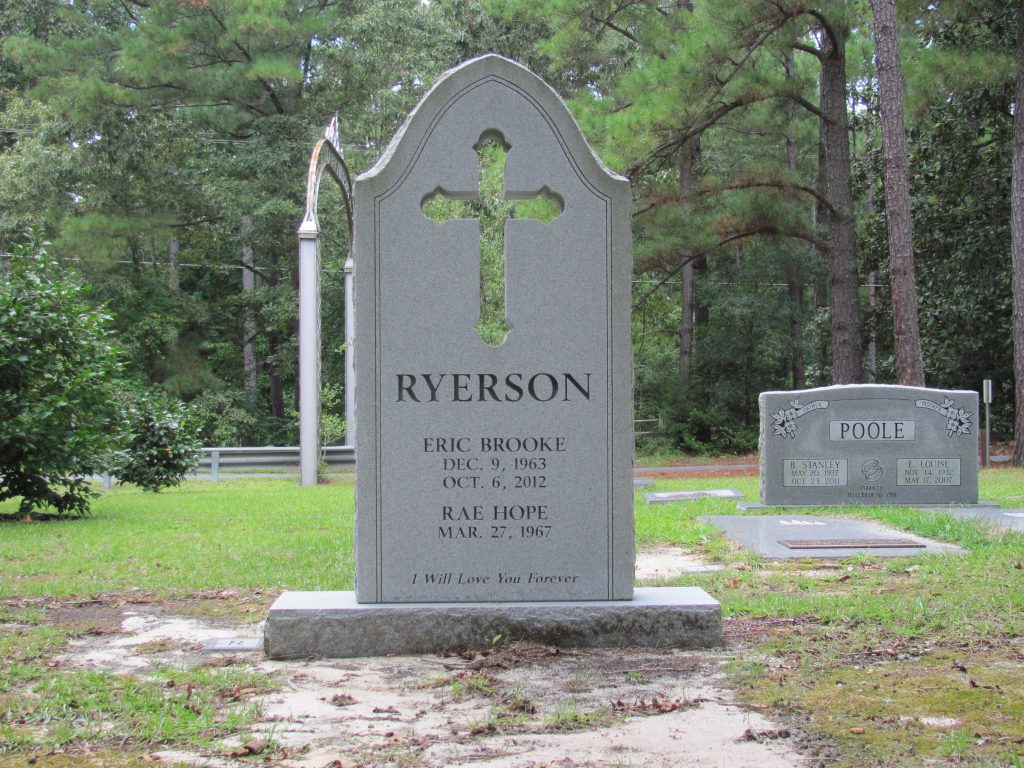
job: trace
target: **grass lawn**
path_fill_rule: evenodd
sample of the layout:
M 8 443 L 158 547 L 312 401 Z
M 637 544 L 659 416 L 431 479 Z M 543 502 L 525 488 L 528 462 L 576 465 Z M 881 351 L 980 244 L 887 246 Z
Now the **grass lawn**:
M 715 529 L 696 520 L 700 515 L 737 513 L 733 500 L 709 499 L 666 505 L 646 505 L 641 491 L 636 496 L 637 547 L 671 544 L 726 567 L 721 571 L 686 575 L 673 583 L 701 586 L 722 602 L 731 652 L 730 678 L 745 702 L 826 742 L 837 766 L 1021 766 L 1024 746 L 1024 535 L 908 508 L 863 508 L 826 512 L 863 517 L 965 547 L 966 554 L 887 559 L 865 556 L 827 564 L 816 560 L 768 561 L 733 546 Z M 153 599 L 200 599 L 211 591 L 232 590 L 262 606 L 283 589 L 352 589 L 353 577 L 352 535 L 354 487 L 350 476 L 326 486 L 300 489 L 293 479 L 196 481 L 154 496 L 125 487 L 101 494 L 89 519 L 21 522 L 13 502 L 0 507 L 0 768 L 28 765 L 39 749 L 88 741 L 132 745 L 134 761 L 150 744 L 197 743 L 224 736 L 224 724 L 192 719 L 175 690 L 212 702 L 242 684 L 265 688 L 267 681 L 245 682 L 247 669 L 171 671 L 139 678 L 58 669 L 48 662 L 76 632 L 50 623 L 46 608 L 57 603 L 146 593 Z M 1024 507 L 1024 471 L 1002 468 L 981 472 L 981 495 L 1006 507 Z M 657 490 L 737 487 L 751 500 L 757 497 L 757 478 L 658 480 Z M 103 731 L 73 715 L 86 706 L 108 712 Z M 254 713 L 242 707 L 228 731 L 243 734 Z
M 158 494 L 146 493 L 130 486 L 103 493 L 94 503 L 92 517 L 25 524 L 15 519 L 0 523 L 0 561 L 10 566 L 11 578 L 0 579 L 0 597 L 86 598 L 107 592 L 133 588 L 165 595 L 231 588 L 272 592 L 287 589 L 331 590 L 352 588 L 354 571 L 353 542 L 354 483 L 350 476 L 331 485 L 300 489 L 294 479 L 231 480 L 215 484 L 207 481 L 193 481 Z M 0 503 L 0 513 L 16 511 L 15 502 Z

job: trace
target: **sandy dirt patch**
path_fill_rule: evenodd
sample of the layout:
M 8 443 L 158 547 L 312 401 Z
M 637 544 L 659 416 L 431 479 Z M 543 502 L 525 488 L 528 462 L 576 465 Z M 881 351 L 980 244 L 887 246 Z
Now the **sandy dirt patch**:
M 116 625 L 109 609 L 102 614 L 103 632 L 76 638 L 59 663 L 138 675 L 158 667 L 230 662 L 247 664 L 273 675 L 280 690 L 258 697 L 263 711 L 249 737 L 268 745 L 258 756 L 230 757 L 244 742 L 231 742 L 208 752 L 156 751 L 160 764 L 233 768 L 256 763 L 294 768 L 351 768 L 355 766 L 479 766 L 483 768 L 539 768 L 543 766 L 721 766 L 725 768 L 778 768 L 807 765 L 798 751 L 800 736 L 739 705 L 723 680 L 723 666 L 733 657 L 729 650 L 693 652 L 629 649 L 561 650 L 528 644 L 498 645 L 491 655 L 400 657 L 290 662 L 269 661 L 260 653 L 237 654 L 229 659 L 201 652 L 207 640 L 257 635 L 260 627 L 179 615 L 158 604 L 122 606 Z
M 725 570 L 724 565 L 709 563 L 679 547 L 668 545 L 639 550 L 636 555 L 636 578 L 646 584 L 677 578 L 684 574 Z

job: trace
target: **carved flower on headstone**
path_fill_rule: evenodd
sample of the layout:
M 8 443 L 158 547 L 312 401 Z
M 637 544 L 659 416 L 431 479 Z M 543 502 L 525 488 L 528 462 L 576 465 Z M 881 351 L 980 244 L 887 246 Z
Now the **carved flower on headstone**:
M 796 432 L 796 428 L 797 408 L 800 408 L 799 400 L 791 401 L 791 408 L 781 409 L 776 413 L 772 414 L 772 423 L 773 433 L 784 438 L 794 437 Z
M 950 437 L 966 435 L 970 434 L 971 421 L 970 420 L 970 414 L 966 412 L 963 407 L 953 407 L 951 402 L 947 410 L 948 417 L 947 426 L 947 432 Z

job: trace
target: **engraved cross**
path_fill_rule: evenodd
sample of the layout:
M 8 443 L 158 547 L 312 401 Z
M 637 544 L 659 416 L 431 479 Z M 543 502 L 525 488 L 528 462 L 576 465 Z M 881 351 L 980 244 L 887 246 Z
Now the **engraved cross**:
M 480 168 L 478 190 L 467 192 L 451 191 L 438 187 L 422 200 L 421 211 L 439 225 L 454 219 L 478 219 L 480 228 L 480 315 L 476 328 L 485 342 L 491 346 L 501 346 L 511 328 L 507 322 L 505 241 L 507 221 L 512 218 L 537 219 L 549 226 L 564 210 L 562 198 L 545 186 L 537 192 L 523 193 L 508 193 L 505 189 L 504 176 L 506 154 L 512 148 L 498 131 L 486 131 L 475 146 Z

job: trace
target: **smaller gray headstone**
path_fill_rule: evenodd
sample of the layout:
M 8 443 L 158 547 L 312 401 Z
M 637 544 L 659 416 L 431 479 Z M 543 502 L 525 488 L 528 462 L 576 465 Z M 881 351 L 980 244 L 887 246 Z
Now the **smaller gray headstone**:
M 767 392 L 760 394 L 760 478 L 762 503 L 769 506 L 977 504 L 978 500 L 978 396 L 976 392 L 887 385 L 843 385 L 808 390 Z
M 633 488 L 641 488 L 650 487 L 654 485 L 654 480 L 649 478 L 642 478 L 634 477 L 633 482 Z
M 649 504 L 657 504 L 708 498 L 743 498 L 743 493 L 735 489 L 711 489 L 709 490 L 681 491 L 649 493 L 645 495 L 645 501 Z
M 893 529 L 875 522 L 846 518 L 819 517 L 806 515 L 746 516 L 716 515 L 697 518 L 719 528 L 730 538 L 768 558 L 833 558 L 840 559 L 864 553 L 885 557 L 906 557 L 924 553 L 963 553 L 962 548 Z M 893 547 L 883 546 L 885 541 L 892 541 Z

